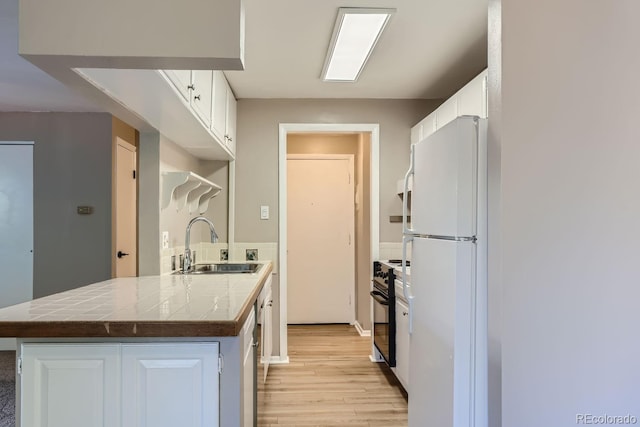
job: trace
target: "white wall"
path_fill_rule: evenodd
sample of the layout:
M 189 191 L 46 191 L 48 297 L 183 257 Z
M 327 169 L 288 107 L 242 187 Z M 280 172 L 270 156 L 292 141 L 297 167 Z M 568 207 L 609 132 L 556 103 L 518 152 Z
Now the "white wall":
M 635 0 L 598 1 L 502 0 L 502 63 L 499 80 L 489 82 L 498 93 L 501 118 L 498 131 L 501 142 L 501 175 L 502 293 L 491 298 L 502 305 L 502 425 L 506 427 L 574 426 L 579 414 L 640 417 L 640 341 L 637 330 L 640 320 L 640 249 L 640 129 L 637 116 L 640 111 L 640 56 L 638 52 L 640 3 Z

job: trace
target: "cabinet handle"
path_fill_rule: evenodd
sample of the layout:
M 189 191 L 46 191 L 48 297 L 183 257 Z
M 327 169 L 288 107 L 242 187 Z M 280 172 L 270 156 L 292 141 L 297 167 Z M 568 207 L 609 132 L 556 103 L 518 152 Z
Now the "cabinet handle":
M 230 142 L 232 142 L 233 141 L 231 137 L 229 137 L 228 140 Z
M 190 90 L 195 90 L 195 86 L 192 84 L 191 84 L 187 86 L 187 89 Z
M 125 253 L 121 251 L 118 251 L 116 255 L 117 255 L 118 258 L 122 258 L 122 257 L 130 255 L 127 253 Z
M 200 95 L 195 95 L 194 98 L 194 100 L 200 100 Z
M 404 311 L 402 313 L 403 316 L 407 316 L 408 314 L 408 312 Z
M 257 348 L 259 346 L 259 342 L 254 342 L 252 345 L 252 347 Z

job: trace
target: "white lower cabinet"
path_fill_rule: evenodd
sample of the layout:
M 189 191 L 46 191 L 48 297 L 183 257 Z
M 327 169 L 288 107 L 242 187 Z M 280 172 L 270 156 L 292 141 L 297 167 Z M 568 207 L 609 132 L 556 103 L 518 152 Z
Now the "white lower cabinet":
M 29 427 L 96 427 L 120 425 L 120 370 L 119 347 L 115 345 L 101 344 L 76 344 L 72 345 L 40 344 L 24 344 L 22 348 L 22 371 L 20 393 L 20 426 Z
M 219 416 L 218 343 L 194 343 L 178 345 L 174 343 L 155 343 L 151 344 L 122 344 L 122 426 L 151 427 L 177 426 L 186 427 L 211 426 L 218 425 Z
M 270 362 L 273 352 L 273 323 L 272 319 L 273 305 L 272 282 L 271 275 L 265 283 L 260 300 L 261 300 L 260 309 L 261 333 L 261 361 L 263 365 L 263 381 L 266 382 Z
M 409 333 L 408 306 L 402 301 L 396 298 L 396 361 L 395 374 L 405 389 L 408 390 L 409 372 L 409 341 L 410 337 Z
M 243 360 L 242 399 L 242 427 L 253 427 L 254 425 L 256 396 L 254 384 L 255 384 L 255 377 L 257 368 L 256 363 L 254 339 L 256 321 L 254 312 L 253 310 L 243 327 L 241 334 L 244 338 L 243 353 Z
M 219 426 L 219 344 L 215 342 L 198 343 L 176 342 L 166 343 L 66 343 L 62 344 L 44 343 L 26 343 L 21 346 L 20 427 L 90 427 L 97 426 L 156 427 L 182 426 L 189 427 Z

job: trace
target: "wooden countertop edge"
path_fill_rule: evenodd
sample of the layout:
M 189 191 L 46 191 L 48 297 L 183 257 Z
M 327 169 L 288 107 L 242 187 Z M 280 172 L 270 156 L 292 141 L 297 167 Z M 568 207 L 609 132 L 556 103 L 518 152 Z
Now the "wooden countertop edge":
M 273 269 L 272 265 L 268 264 L 265 271 L 261 273 L 258 284 L 246 300 L 235 319 L 226 321 L 184 321 L 176 320 L 108 321 L 0 321 L 0 337 L 29 338 L 102 338 L 111 337 L 115 338 L 152 337 L 199 337 L 238 336 L 244 323 L 248 317 L 257 298 Z

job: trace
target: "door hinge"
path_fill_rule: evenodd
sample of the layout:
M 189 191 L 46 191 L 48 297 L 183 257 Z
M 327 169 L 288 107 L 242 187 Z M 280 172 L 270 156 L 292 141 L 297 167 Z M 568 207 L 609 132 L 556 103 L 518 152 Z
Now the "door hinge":
M 219 363 L 218 364 L 218 370 L 219 374 L 222 374 L 224 365 L 224 358 L 222 353 L 219 353 L 218 358 Z
M 136 177 L 136 170 L 133 170 L 133 178 L 135 181 Z
M 20 356 L 17 360 L 17 367 L 16 365 L 17 370 L 17 374 L 20 375 L 22 374 L 22 359 Z

